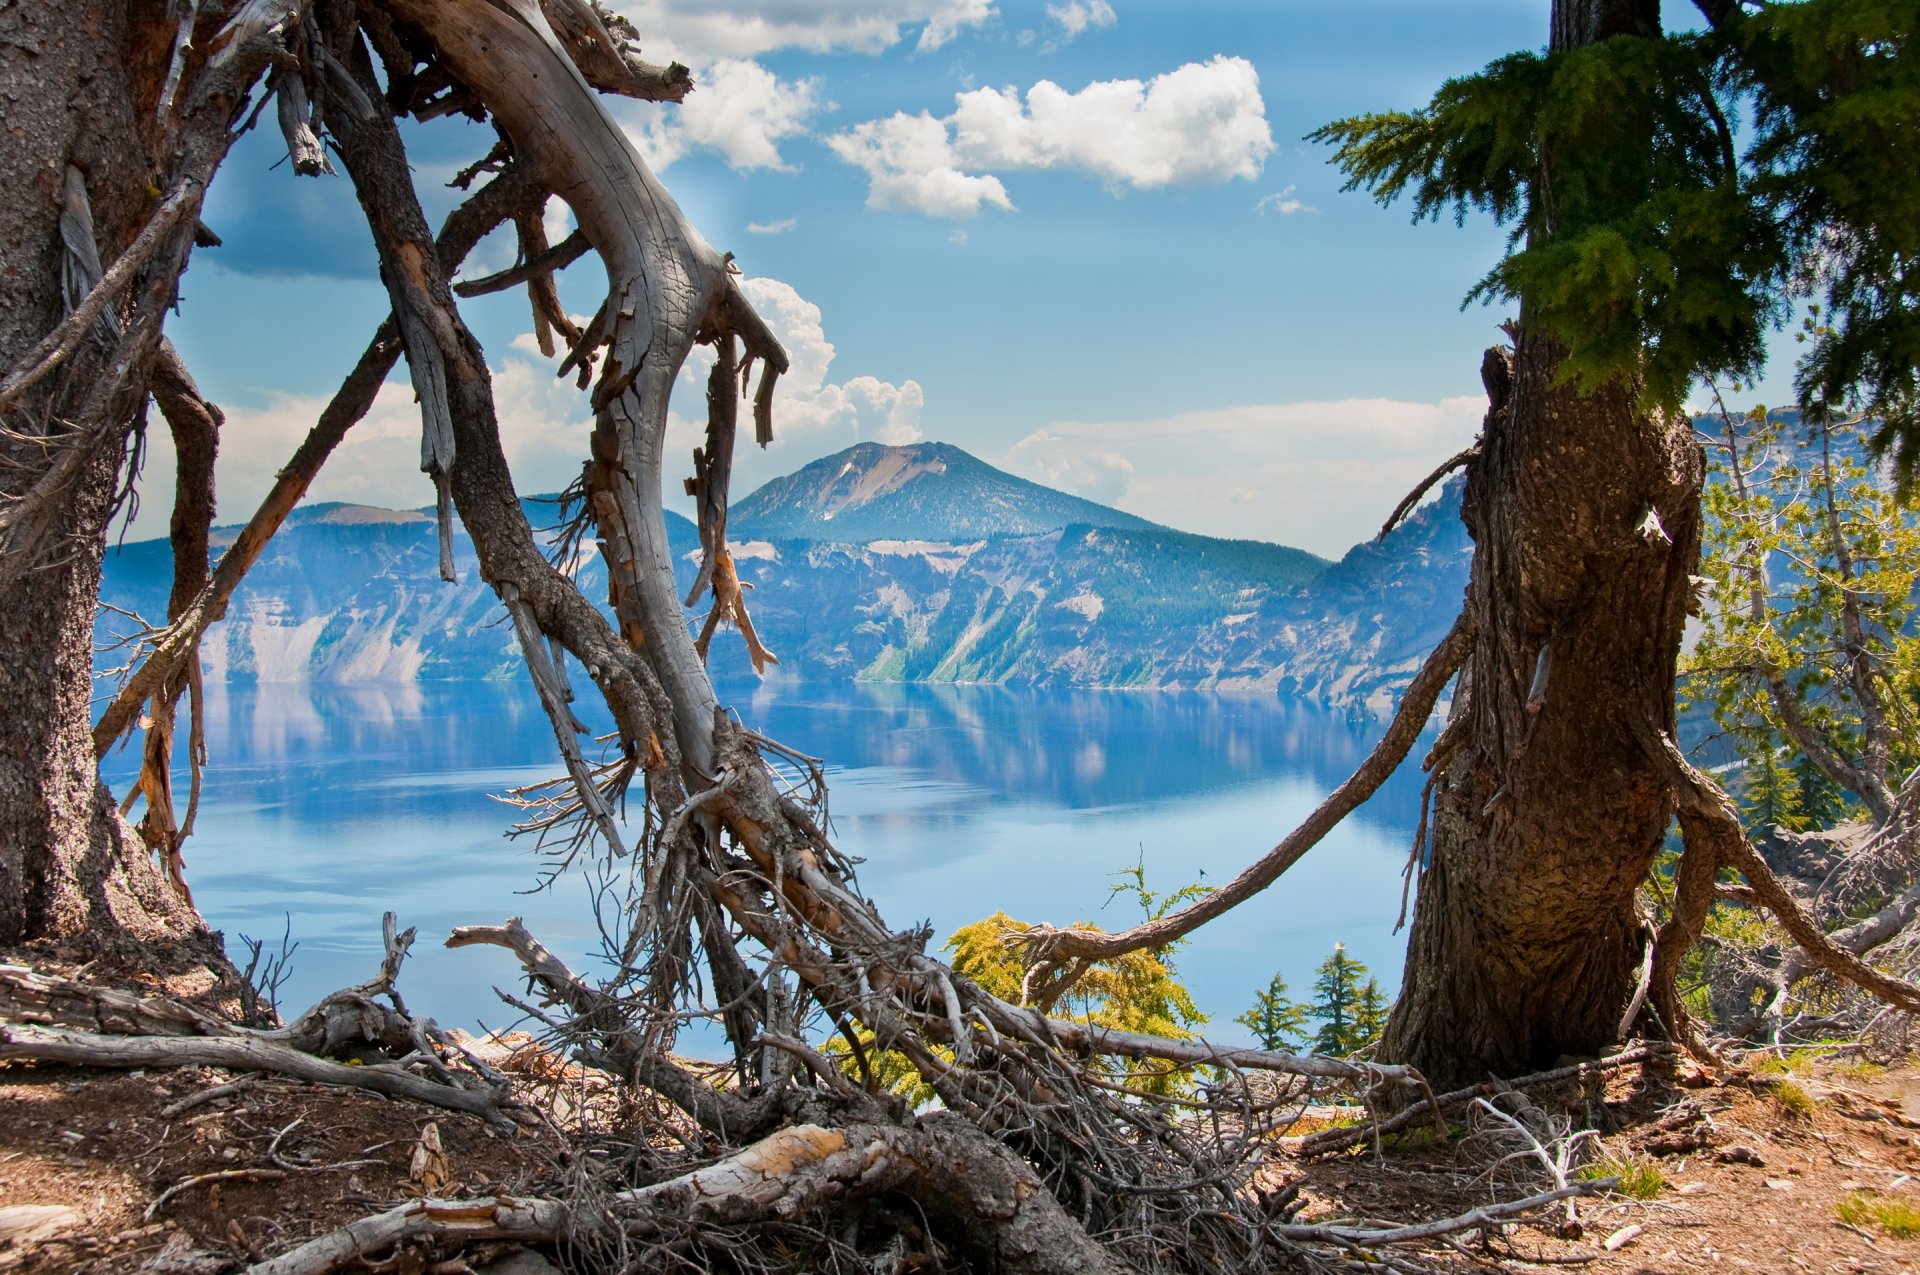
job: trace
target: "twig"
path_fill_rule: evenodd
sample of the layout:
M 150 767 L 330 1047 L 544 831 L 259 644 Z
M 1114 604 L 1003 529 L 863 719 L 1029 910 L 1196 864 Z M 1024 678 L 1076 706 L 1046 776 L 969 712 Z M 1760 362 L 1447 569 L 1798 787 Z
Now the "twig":
M 207 1173 L 187 1178 L 168 1188 L 153 1200 L 143 1214 L 143 1220 L 151 1223 L 165 1204 L 179 1194 L 189 1189 L 206 1184 L 234 1180 L 279 1180 L 289 1176 L 288 1170 L 276 1168 L 240 1168 Z
M 1475 459 L 1481 452 L 1480 443 L 1475 444 L 1450 457 L 1425 478 L 1407 495 L 1399 502 L 1386 520 L 1376 538 L 1376 542 L 1384 541 L 1387 537 L 1411 511 L 1432 487 L 1451 472 Z

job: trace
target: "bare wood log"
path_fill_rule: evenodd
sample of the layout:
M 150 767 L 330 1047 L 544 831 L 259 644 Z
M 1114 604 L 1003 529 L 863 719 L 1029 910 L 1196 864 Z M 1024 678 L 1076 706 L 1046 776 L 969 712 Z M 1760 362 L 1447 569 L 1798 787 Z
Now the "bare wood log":
M 1400 764 L 1429 720 L 1439 695 L 1467 657 L 1473 643 L 1472 625 L 1463 613 L 1413 678 L 1384 736 L 1354 774 L 1333 791 L 1292 833 L 1228 884 L 1179 911 L 1125 931 L 1103 933 L 1082 929 L 1055 930 L 1038 927 L 1031 933 L 1043 960 L 1104 959 L 1144 948 L 1165 946 L 1266 889 L 1346 816 L 1369 798 Z
M 22 1023 L 69 1026 L 105 1034 L 230 1035 L 232 1026 L 174 998 L 103 987 L 17 965 L 0 965 L 0 1019 Z
M 407 1239 L 430 1237 L 464 1243 L 506 1239 L 534 1242 L 550 1240 L 562 1234 L 570 1212 L 559 1202 L 535 1198 L 499 1195 L 489 1198 L 463 1200 L 430 1198 L 411 1201 L 387 1212 L 364 1218 L 306 1243 L 285 1254 L 248 1267 L 248 1275 L 325 1275 L 384 1251 Z
M 957 1120 L 933 1118 L 915 1127 L 852 1125 L 837 1129 L 808 1124 L 786 1128 L 717 1162 L 672 1179 L 615 1194 L 605 1213 L 581 1214 L 551 1200 L 508 1196 L 471 1200 L 420 1200 L 359 1221 L 250 1269 L 250 1275 L 322 1275 L 410 1238 L 430 1236 L 467 1243 L 491 1238 L 550 1239 L 575 1228 L 603 1232 L 617 1227 L 645 1233 L 669 1219 L 702 1226 L 804 1218 L 826 1206 L 890 1191 L 905 1191 L 924 1209 L 954 1228 L 953 1242 L 983 1259 L 986 1266 L 1023 1275 L 1120 1275 L 1121 1265 L 1066 1215 L 1035 1173 L 1010 1152 Z
M 480 1116 L 498 1124 L 511 1124 L 501 1094 L 435 1083 L 390 1065 L 346 1066 L 259 1037 L 188 1037 L 110 1036 L 62 1028 L 0 1023 L 0 1060 L 28 1060 L 119 1068 L 197 1066 L 271 1072 L 315 1083 L 366 1089 Z

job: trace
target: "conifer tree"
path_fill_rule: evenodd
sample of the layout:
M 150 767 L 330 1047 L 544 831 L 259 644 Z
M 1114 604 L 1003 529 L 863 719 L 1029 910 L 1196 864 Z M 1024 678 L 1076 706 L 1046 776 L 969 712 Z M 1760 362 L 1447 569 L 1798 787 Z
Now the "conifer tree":
M 1342 1056 L 1352 1053 L 1366 1043 L 1360 1032 L 1360 1016 L 1363 997 L 1361 979 L 1367 977 L 1366 965 L 1349 957 L 1342 944 L 1336 944 L 1333 952 L 1317 969 L 1311 1013 L 1322 1024 L 1313 1039 L 1314 1051 L 1329 1055 Z
M 1287 996 L 1288 986 L 1281 974 L 1275 973 L 1266 990 L 1257 994 L 1254 1004 L 1234 1021 L 1248 1028 L 1263 1049 L 1290 1052 L 1300 1048 L 1307 1037 L 1308 1007 L 1292 1000 Z
M 1920 125 L 1920 73 L 1910 51 L 1920 19 L 1911 0 L 1807 0 L 1792 4 L 1696 0 L 1707 29 L 1665 31 L 1658 0 L 1553 0 L 1545 50 L 1513 54 L 1443 86 L 1426 108 L 1345 119 L 1322 130 L 1352 182 L 1386 200 L 1409 194 L 1417 217 L 1487 212 L 1512 230 L 1509 248 L 1471 295 L 1514 305 L 1511 350 L 1489 350 L 1481 371 L 1491 400 L 1480 444 L 1468 452 L 1463 518 L 1477 543 L 1464 614 L 1473 634 L 1435 794 L 1401 994 L 1383 1049 L 1441 1084 L 1544 1066 L 1563 1054 L 1589 1054 L 1619 1040 L 1648 955 L 1637 899 L 1683 794 L 1696 813 L 1712 804 L 1670 755 L 1677 667 L 1698 559 L 1704 465 L 1683 401 L 1701 376 L 1745 377 L 1764 359 L 1766 333 L 1788 306 L 1818 299 L 1826 316 L 1796 380 L 1803 401 L 1861 408 L 1884 423 L 1876 439 L 1910 471 L 1920 449 L 1920 273 L 1908 265 L 1920 251 L 1920 173 L 1905 142 Z M 1655 953 L 1652 1007 L 1669 1029 L 1687 1029 L 1672 981 L 1718 867 L 1717 849 L 1699 850 L 1686 922 L 1668 933 Z
M 1385 1028 L 1390 1007 L 1379 987 L 1377 978 L 1369 977 L 1359 996 L 1354 1013 L 1354 1026 L 1359 1048 L 1369 1046 L 1379 1039 Z

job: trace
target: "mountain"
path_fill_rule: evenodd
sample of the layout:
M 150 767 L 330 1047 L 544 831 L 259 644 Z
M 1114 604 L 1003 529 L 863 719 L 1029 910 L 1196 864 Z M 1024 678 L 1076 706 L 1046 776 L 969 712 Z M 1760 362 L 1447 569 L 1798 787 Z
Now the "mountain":
M 1096 687 L 1209 687 L 1280 690 L 1360 712 L 1382 712 L 1457 613 L 1469 556 L 1454 484 L 1380 545 L 1359 546 L 1336 565 L 1288 546 L 1183 534 L 1003 475 L 952 447 L 857 448 L 768 485 L 735 508 L 731 540 L 759 631 L 781 660 L 780 675 L 820 679 L 989 682 Z M 455 536 L 458 585 L 440 583 L 432 521 L 423 513 L 334 504 L 302 507 L 273 541 L 204 645 L 208 679 L 227 682 L 495 680 L 523 677 L 514 642 L 463 533 Z M 115 607 L 153 619 L 163 616 L 172 565 L 163 539 L 110 550 L 102 596 Z M 697 567 L 697 536 L 688 520 L 669 514 L 669 539 L 683 590 Z M 769 534 L 781 517 L 870 533 L 867 540 Z M 582 591 L 597 602 L 606 596 L 605 567 L 588 541 L 577 572 Z M 717 672 L 746 668 L 737 636 L 724 629 L 711 654 Z M 904 530 L 904 502 L 917 502 L 937 536 L 879 536 L 879 530 Z M 131 622 L 103 608 L 96 635 L 104 646 Z M 535 527 L 554 521 L 551 503 L 527 502 Z M 1048 525 L 1091 509 L 1093 519 Z
M 807 540 L 859 545 L 886 539 L 948 541 L 1045 534 L 1074 525 L 1144 529 L 1156 526 L 1147 520 L 1007 474 L 946 443 L 921 443 L 902 446 L 862 443 L 807 465 L 790 475 L 770 481 L 736 504 L 729 513 L 729 534 L 737 539 Z

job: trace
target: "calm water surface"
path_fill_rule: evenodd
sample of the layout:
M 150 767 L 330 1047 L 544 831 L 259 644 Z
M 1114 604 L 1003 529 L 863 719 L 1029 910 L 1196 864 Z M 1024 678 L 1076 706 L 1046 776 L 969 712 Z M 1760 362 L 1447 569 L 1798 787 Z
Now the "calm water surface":
M 1144 858 L 1150 886 L 1164 891 L 1198 879 L 1221 884 L 1269 848 L 1358 763 L 1378 731 L 1306 705 L 1255 696 L 771 683 L 721 688 L 751 727 L 827 762 L 836 844 L 864 860 L 859 881 L 895 929 L 929 919 L 938 938 L 998 909 L 1024 920 L 1122 927 L 1139 919 L 1137 903 L 1106 897 L 1114 873 Z M 536 891 L 544 861 L 528 842 L 504 837 L 514 813 L 491 796 L 559 772 L 552 734 L 530 689 L 465 684 L 355 688 L 291 686 L 208 689 L 208 742 L 213 757 L 197 832 L 186 848 L 189 880 L 203 914 L 226 934 L 299 940 L 283 1010 L 370 974 L 378 961 L 380 912 L 390 908 L 421 933 L 400 985 L 411 1006 L 449 1025 L 506 1025 L 514 1016 L 489 989 L 517 987 L 516 966 L 504 952 L 439 946 L 450 927 L 520 915 L 543 941 L 581 969 L 598 946 L 585 882 L 576 872 Z M 1315 965 L 1340 941 L 1393 990 L 1404 943 L 1391 933 L 1418 803 L 1418 773 L 1400 775 L 1264 895 L 1209 925 L 1177 960 L 1219 1040 L 1246 1039 L 1232 1020 L 1277 971 L 1304 997 Z

